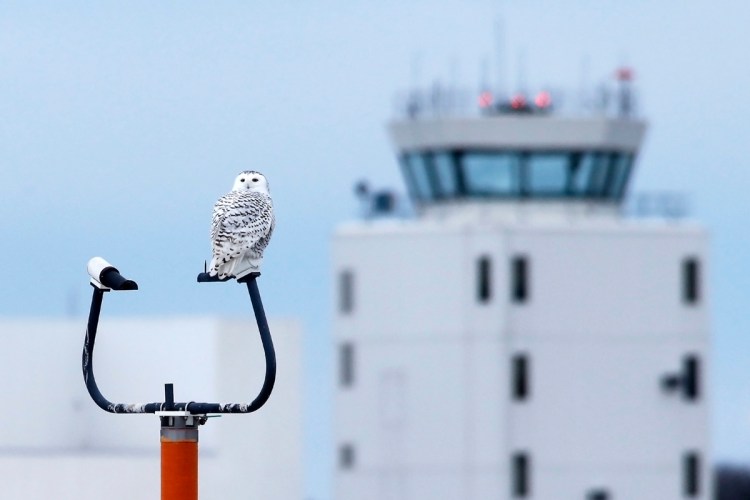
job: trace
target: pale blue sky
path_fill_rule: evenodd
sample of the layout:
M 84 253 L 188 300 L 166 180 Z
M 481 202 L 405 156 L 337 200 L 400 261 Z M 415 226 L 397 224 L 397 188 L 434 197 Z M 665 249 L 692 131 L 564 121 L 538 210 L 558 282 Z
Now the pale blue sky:
M 362 176 L 379 186 L 403 188 L 383 124 L 391 117 L 394 93 L 410 85 L 452 80 L 472 89 L 478 85 L 482 60 L 495 60 L 495 23 L 501 17 L 506 30 L 507 84 L 517 83 L 519 53 L 524 52 L 525 83 L 576 89 L 585 59 L 592 85 L 623 62 L 635 67 L 641 108 L 651 125 L 635 179 L 635 190 L 673 189 L 690 194 L 694 216 L 709 227 L 713 236 L 710 278 L 714 339 L 712 391 L 714 443 L 717 457 L 750 461 L 750 320 L 745 310 L 750 267 L 745 255 L 750 244 L 745 218 L 750 211 L 750 124 L 749 5 L 741 1 L 609 1 L 579 0 L 358 2 L 332 0 L 303 2 L 142 2 L 4 2 L 0 3 L 0 253 L 5 264 L 0 315 L 82 315 L 89 303 L 85 262 L 95 254 L 103 255 L 140 283 L 141 291 L 106 303 L 108 314 L 245 314 L 246 298 L 235 289 L 194 285 L 194 278 L 208 254 L 208 228 L 212 201 L 228 190 L 238 170 L 261 169 L 269 179 L 279 220 L 260 284 L 270 316 L 297 316 L 305 322 L 308 401 L 312 402 L 307 420 L 309 449 L 328 445 L 326 405 L 329 401 L 329 236 L 334 225 L 357 214 L 351 185 Z M 325 476 L 330 454 L 308 466 L 309 497 L 326 498 L 330 484 Z M 415 76 L 413 60 L 421 61 Z

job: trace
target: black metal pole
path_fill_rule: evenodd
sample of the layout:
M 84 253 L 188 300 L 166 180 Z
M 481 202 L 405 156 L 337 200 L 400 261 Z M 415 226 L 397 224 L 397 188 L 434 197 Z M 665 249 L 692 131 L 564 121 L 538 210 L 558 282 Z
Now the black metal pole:
M 266 361 L 266 371 L 263 385 L 259 394 L 251 405 L 252 409 L 248 411 L 254 411 L 262 406 L 269 398 L 275 384 L 276 368 L 276 357 L 270 330 L 267 321 L 256 279 L 254 278 L 247 281 L 247 285 L 258 327 Z
M 88 391 L 95 403 L 101 408 L 106 411 L 110 411 L 111 403 L 101 394 L 96 383 L 93 371 L 93 351 L 103 296 L 103 290 L 94 287 L 84 346 L 82 354 L 82 367 L 84 380 Z
M 186 410 L 193 414 L 220 413 L 247 413 L 256 411 L 263 406 L 270 396 L 275 383 L 276 371 L 276 361 L 274 348 L 269 327 L 266 318 L 255 276 L 250 276 L 249 278 L 240 282 L 246 282 L 255 315 L 264 352 L 266 363 L 264 382 L 258 395 L 249 405 L 245 403 L 231 403 L 222 405 L 211 403 L 190 403 Z
M 258 273 L 254 273 L 237 281 L 246 283 L 256 319 L 264 352 L 266 363 L 266 368 L 264 382 L 258 395 L 250 404 L 244 403 L 230 403 L 226 404 L 189 402 L 185 403 L 174 403 L 168 406 L 170 411 L 186 411 L 191 414 L 198 415 L 213 413 L 248 413 L 256 411 L 263 406 L 270 396 L 274 386 L 276 373 L 276 364 L 275 353 L 270 331 L 265 314 L 256 280 Z M 164 403 L 159 402 L 145 403 L 114 403 L 108 400 L 103 396 L 96 383 L 93 370 L 93 354 L 104 291 L 95 285 L 91 306 L 82 356 L 82 368 L 84 380 L 89 394 L 97 405 L 104 410 L 111 413 L 154 413 L 161 410 L 167 410 Z
M 91 397 L 100 408 L 111 413 L 153 413 L 159 410 L 161 403 L 135 404 L 130 404 L 114 403 L 105 398 L 97 386 L 93 370 L 93 355 L 104 290 L 94 286 L 94 289 L 88 322 L 85 341 L 82 356 L 82 367 L 85 384 Z

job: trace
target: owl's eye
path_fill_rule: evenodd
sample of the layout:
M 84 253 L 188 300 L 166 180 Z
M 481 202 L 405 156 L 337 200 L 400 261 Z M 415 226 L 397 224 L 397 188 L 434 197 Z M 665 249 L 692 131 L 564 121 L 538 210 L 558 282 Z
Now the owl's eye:
M 260 180 L 257 178 L 253 178 L 252 180 L 253 182 L 257 182 Z
M 239 180 L 242 182 L 245 182 L 245 178 L 243 178 Z

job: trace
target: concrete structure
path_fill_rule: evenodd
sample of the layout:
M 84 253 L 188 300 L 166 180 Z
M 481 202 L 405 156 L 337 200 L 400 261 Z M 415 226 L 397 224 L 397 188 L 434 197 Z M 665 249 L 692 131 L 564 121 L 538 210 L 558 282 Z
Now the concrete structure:
M 709 326 L 705 285 L 708 239 L 705 230 L 685 221 L 624 219 L 620 208 L 646 124 L 627 118 L 558 119 L 551 115 L 529 113 L 470 118 L 420 119 L 393 123 L 390 129 L 418 216 L 409 220 L 368 220 L 340 226 L 333 238 L 336 307 L 334 332 L 338 355 L 335 425 L 336 454 L 335 488 L 337 500 L 471 500 L 524 498 L 541 500 L 671 500 L 710 497 L 706 384 Z
M 14 319 L 0 322 L 4 348 L 0 352 L 0 365 L 3 369 L 3 401 L 28 402 L 28 407 L 5 408 L 0 429 L 0 480 L 3 499 L 109 499 L 158 498 L 160 486 L 159 419 L 152 415 L 111 415 L 99 409 L 90 399 L 83 382 L 80 364 L 86 319 L 73 320 Z M 95 371 L 101 391 L 114 402 L 163 401 L 163 383 L 174 382 L 176 399 L 227 402 L 252 400 L 261 386 L 264 373 L 264 361 L 255 321 L 180 317 L 166 318 L 111 319 L 104 316 L 100 324 L 95 353 Z M 233 498 L 302 499 L 302 429 L 301 406 L 302 342 L 300 325 L 293 321 L 270 321 L 279 365 L 275 389 L 268 403 L 257 413 L 246 415 L 227 415 L 210 420 L 200 431 L 200 496 L 202 500 Z

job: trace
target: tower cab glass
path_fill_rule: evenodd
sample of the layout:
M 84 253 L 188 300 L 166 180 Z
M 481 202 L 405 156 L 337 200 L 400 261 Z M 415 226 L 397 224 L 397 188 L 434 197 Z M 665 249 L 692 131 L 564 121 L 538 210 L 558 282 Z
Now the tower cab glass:
M 399 121 L 390 124 L 390 131 L 397 148 L 403 175 L 411 196 L 417 206 L 427 211 L 432 207 L 447 204 L 496 201 L 550 202 L 557 201 L 576 204 L 616 206 L 623 200 L 633 168 L 633 164 L 645 130 L 644 121 L 627 118 L 597 117 L 568 119 L 546 114 L 505 113 L 471 118 L 455 118 L 443 117 Z

